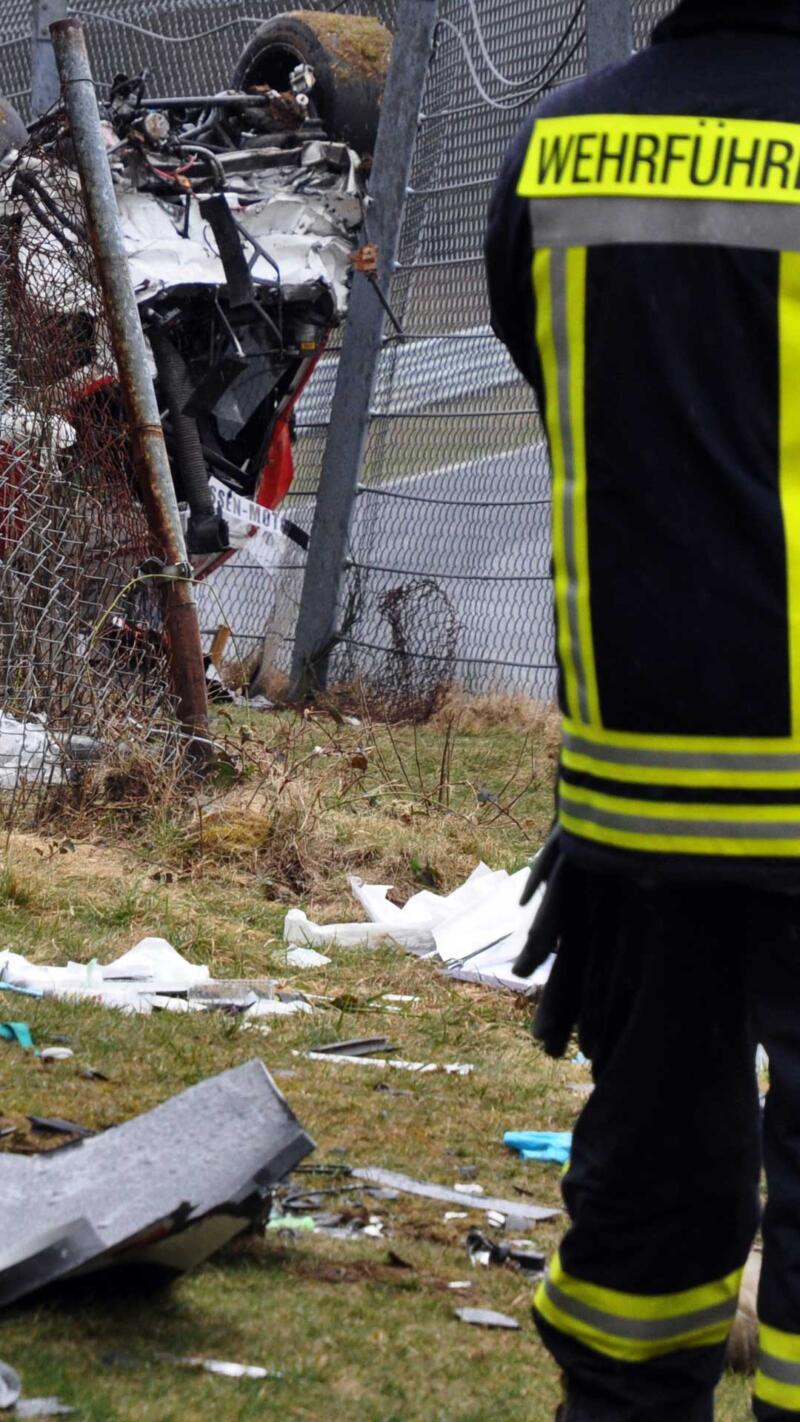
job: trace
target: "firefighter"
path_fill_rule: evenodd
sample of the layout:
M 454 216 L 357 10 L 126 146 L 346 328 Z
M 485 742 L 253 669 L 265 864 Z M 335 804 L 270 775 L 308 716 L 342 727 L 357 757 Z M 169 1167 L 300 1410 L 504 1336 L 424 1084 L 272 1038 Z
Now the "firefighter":
M 551 1054 L 562 1053 L 574 1029 L 593 1064 L 595 1088 L 577 1125 L 563 1193 L 571 1225 L 533 1302 L 538 1329 L 566 1379 L 565 1422 L 709 1422 L 744 1267 L 759 1223 L 764 1243 L 754 1415 L 764 1422 L 800 1417 L 800 0 L 683 0 L 656 29 L 651 46 L 629 62 L 551 93 L 511 148 L 493 198 L 486 249 L 494 327 L 536 392 L 552 458 L 556 640 L 563 727 L 556 827 L 535 868 L 548 890 L 519 971 L 530 971 L 555 941 L 560 951 L 534 1030 Z M 762 1128 L 754 1060 L 759 1041 L 769 1052 L 770 1082 Z M 763 1154 L 768 1201 L 761 1221 L 758 1187 Z

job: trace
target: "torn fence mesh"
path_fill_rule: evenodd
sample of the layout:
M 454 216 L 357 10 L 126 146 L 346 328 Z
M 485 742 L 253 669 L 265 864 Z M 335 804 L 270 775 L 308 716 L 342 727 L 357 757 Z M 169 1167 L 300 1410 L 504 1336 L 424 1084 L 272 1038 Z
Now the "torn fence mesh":
M 0 174 L 0 725 L 0 789 L 13 792 L 0 805 L 0 815 L 11 820 L 23 809 L 41 809 L 45 792 L 77 782 L 95 758 L 147 740 L 159 756 L 172 732 L 173 716 L 161 630 L 160 589 L 140 571 L 148 559 L 158 555 L 130 471 L 127 429 L 116 384 L 116 373 L 76 176 L 53 152 L 46 154 L 33 144 Z

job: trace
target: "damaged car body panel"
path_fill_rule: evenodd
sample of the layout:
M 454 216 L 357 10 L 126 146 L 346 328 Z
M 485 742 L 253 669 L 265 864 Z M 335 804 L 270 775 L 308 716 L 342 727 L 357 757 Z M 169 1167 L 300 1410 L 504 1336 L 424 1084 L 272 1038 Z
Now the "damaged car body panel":
M 0 1304 L 8 1304 L 55 1281 L 108 1267 L 146 1266 L 169 1278 L 197 1265 L 237 1235 L 268 1217 L 272 1190 L 315 1148 L 262 1063 L 255 1060 L 204 1081 L 125 1124 L 55 1150 L 30 1156 L 0 1153 L 0 1207 L 12 1245 L 0 1251 Z

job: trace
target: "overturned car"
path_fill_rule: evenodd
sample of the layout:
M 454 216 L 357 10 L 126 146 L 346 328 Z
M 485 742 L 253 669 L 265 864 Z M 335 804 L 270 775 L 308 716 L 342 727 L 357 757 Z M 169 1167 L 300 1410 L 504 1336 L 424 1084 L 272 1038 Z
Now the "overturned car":
M 352 258 L 364 235 L 364 196 L 391 44 L 389 32 L 376 19 L 299 11 L 261 25 L 242 54 L 228 89 L 208 95 L 150 95 L 145 76 L 117 76 L 102 107 L 108 150 L 140 314 L 152 356 L 152 366 L 178 500 L 186 507 L 187 546 L 196 576 L 205 577 L 247 539 L 254 525 L 241 515 L 242 499 L 273 510 L 293 481 L 293 409 L 333 331 L 346 314 Z M 112 353 L 92 317 L 96 295 L 86 274 L 86 246 L 69 135 L 62 114 L 49 115 L 33 127 L 34 143 L 9 109 L 0 138 L 12 176 L 0 201 L 3 259 L 15 265 L 16 279 L 40 293 L 53 289 L 53 318 L 64 332 L 56 458 L 87 464 L 92 431 L 120 401 Z

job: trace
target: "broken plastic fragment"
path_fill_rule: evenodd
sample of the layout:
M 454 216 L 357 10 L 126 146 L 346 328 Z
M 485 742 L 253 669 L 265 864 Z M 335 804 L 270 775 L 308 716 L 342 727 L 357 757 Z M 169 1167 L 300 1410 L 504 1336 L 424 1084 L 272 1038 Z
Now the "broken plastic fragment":
M 572 1134 L 564 1132 L 519 1132 L 509 1131 L 504 1134 L 504 1144 L 512 1150 L 518 1153 L 523 1160 L 550 1162 L 563 1165 L 569 1160 L 572 1144 Z
M 74 1053 L 71 1048 L 59 1046 L 53 1046 L 42 1049 L 38 1055 L 43 1062 L 67 1060 L 74 1057 Z
M 422 1074 L 431 1074 L 440 1073 L 450 1075 L 466 1076 L 472 1073 L 475 1069 L 473 1064 L 454 1063 L 446 1064 L 415 1062 L 398 1059 L 377 1058 L 310 1051 L 303 1053 L 294 1050 L 293 1055 L 305 1057 L 310 1060 L 327 1061 L 346 1064 L 382 1068 L 392 1068 Z
M 2 1022 L 0 1026 L 0 1039 L 15 1043 L 26 1050 L 33 1049 L 33 1041 L 30 1029 L 26 1022 Z
M 455 1310 L 456 1316 L 460 1321 L 475 1326 L 514 1330 L 519 1330 L 521 1326 L 518 1321 L 506 1315 L 486 1309 L 476 1308 L 464 1308 Z
M 439 1185 L 416 1180 L 401 1173 L 374 1167 L 355 1168 L 352 1173 L 353 1177 L 368 1183 L 395 1189 L 457 1206 L 467 1203 L 464 1197 L 454 1190 Z M 472 1198 L 469 1202 L 470 1208 L 478 1210 L 498 1210 L 519 1220 L 536 1221 L 554 1218 L 561 1212 L 557 1209 L 547 1208 L 488 1196 Z
M 9 1365 L 4 1362 L 0 1362 L 0 1408 L 5 1409 L 12 1407 L 21 1395 L 22 1386 L 19 1374 Z
M 169 1360 L 174 1362 L 179 1366 L 199 1369 L 210 1373 L 233 1378 L 248 1378 L 258 1380 L 283 1378 L 284 1374 L 276 1370 L 270 1370 L 260 1366 L 247 1365 L 219 1360 L 188 1357 L 177 1357 Z
M 312 948 L 297 946 L 289 949 L 286 956 L 288 964 L 299 969 L 330 965 L 331 959 Z
M 12 1415 L 17 1418 L 44 1418 L 75 1414 L 76 1408 L 61 1403 L 57 1397 L 43 1397 L 39 1398 L 23 1398 L 18 1401 Z

